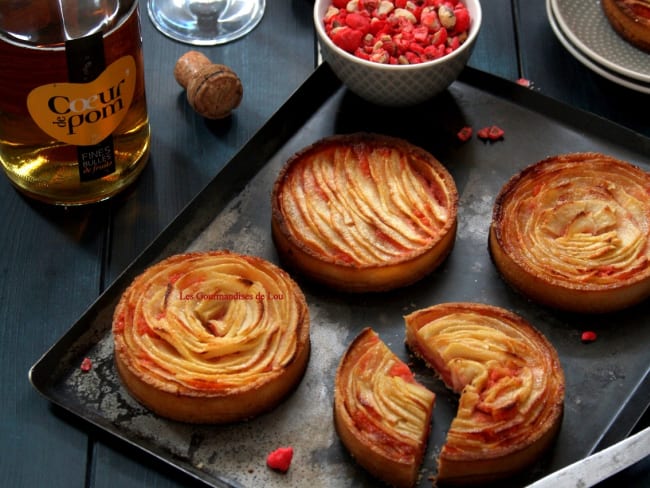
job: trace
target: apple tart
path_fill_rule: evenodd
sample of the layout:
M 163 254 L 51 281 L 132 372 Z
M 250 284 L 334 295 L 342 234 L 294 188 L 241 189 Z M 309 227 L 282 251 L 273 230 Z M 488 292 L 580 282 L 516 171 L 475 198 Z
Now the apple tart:
M 479 484 L 497 480 L 517 473 L 534 463 L 552 443 L 561 425 L 565 385 L 564 375 L 556 350 L 542 334 L 519 316 L 501 308 L 482 304 L 460 302 L 440 304 L 411 313 L 405 317 L 406 342 L 410 350 L 438 374 L 447 387 L 460 394 L 458 410 L 452 422 L 438 459 L 438 482 L 453 484 Z
M 371 328 L 364 328 L 349 346 L 338 366 L 335 383 L 334 418 L 336 430 L 342 442 L 359 464 L 376 477 L 393 486 L 400 488 L 412 487 L 417 481 L 430 430 L 430 423 L 436 395 L 416 381 L 408 366 L 396 356 Z
M 272 233 L 279 255 L 286 265 L 312 279 L 343 291 L 358 292 L 386 291 L 413 283 L 434 270 L 450 252 L 455 241 L 458 197 L 454 181 L 445 167 L 426 151 L 401 139 L 376 134 L 356 133 L 325 138 L 298 152 L 287 161 L 275 183 L 272 196 Z
M 601 4 L 606 17 L 614 30 L 625 40 L 635 46 L 650 53 L 650 0 L 602 0 Z
M 114 338 L 116 366 L 125 388 L 146 407 L 163 417 L 190 423 L 221 423 L 247 419 L 271 409 L 287 396 L 300 381 L 308 363 L 310 347 L 308 309 L 302 292 L 285 271 L 260 258 L 224 251 L 211 251 L 174 255 L 150 267 L 133 280 L 120 299 L 114 313 L 112 330 Z
M 489 246 L 493 260 L 505 280 L 528 297 L 545 305 L 574 312 L 599 313 L 622 309 L 641 301 L 650 295 L 650 175 L 633 165 L 599 153 L 577 153 L 550 157 L 523 170 L 504 185 L 495 201 L 489 239 Z

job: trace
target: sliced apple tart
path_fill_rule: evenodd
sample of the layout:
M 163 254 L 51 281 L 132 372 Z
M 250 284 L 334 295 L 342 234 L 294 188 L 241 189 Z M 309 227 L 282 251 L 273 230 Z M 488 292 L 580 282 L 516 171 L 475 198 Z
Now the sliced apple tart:
M 602 0 L 601 4 L 604 12 L 613 29 L 625 40 L 635 46 L 643 50 L 650 52 L 650 0 Z
M 563 410 L 565 379 L 556 350 L 542 334 L 519 316 L 501 308 L 488 305 L 461 302 L 440 304 L 411 313 L 405 317 L 406 342 L 410 350 L 438 374 L 448 388 L 460 394 L 458 410 L 452 422 L 438 459 L 437 482 L 452 484 L 481 484 L 513 475 L 534 463 L 551 444 L 560 428 Z
M 455 240 L 458 197 L 454 181 L 445 167 L 426 151 L 401 139 L 376 134 L 356 133 L 325 138 L 298 152 L 287 161 L 275 183 L 272 196 L 272 225 L 273 237 L 280 256 L 286 265 L 312 279 L 340 290 L 354 292 L 385 291 L 410 284 L 422 278 L 436 268 L 450 252 Z
M 410 488 L 416 483 L 423 458 L 430 430 L 430 422 L 435 399 L 435 395 L 416 381 L 408 366 L 395 355 L 371 328 L 365 328 L 351 343 L 341 360 L 336 374 L 335 385 L 334 416 L 336 430 L 342 442 L 359 464 L 374 476 L 395 487 Z
M 504 185 L 495 201 L 489 239 L 489 246 L 494 263 L 506 281 L 531 299 L 549 306 L 569 311 L 587 313 L 603 313 L 621 309 L 642 301 L 650 295 L 650 175 L 632 164 L 597 153 L 576 153 L 550 157 L 523 170 Z
M 125 388 L 146 407 L 163 417 L 191 423 L 221 423 L 247 419 L 273 408 L 298 384 L 307 366 L 310 348 L 308 308 L 301 290 L 283 270 L 261 258 L 224 251 L 211 251 L 174 255 L 146 269 L 124 292 L 114 312 L 113 327 L 116 366 Z

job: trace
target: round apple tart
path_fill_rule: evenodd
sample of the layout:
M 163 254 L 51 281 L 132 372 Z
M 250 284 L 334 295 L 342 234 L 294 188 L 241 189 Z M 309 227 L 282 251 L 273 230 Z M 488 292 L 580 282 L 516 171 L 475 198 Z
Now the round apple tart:
M 437 481 L 452 484 L 481 484 L 514 475 L 534 463 L 552 443 L 561 425 L 565 385 L 564 375 L 556 350 L 542 334 L 519 316 L 501 308 L 488 305 L 461 302 L 440 304 L 411 313 L 405 317 L 406 342 L 410 350 L 438 374 L 447 387 L 460 394 L 458 410 L 452 422 L 438 459 Z
M 597 313 L 619 310 L 641 301 L 650 295 L 650 175 L 633 165 L 599 153 L 577 153 L 550 157 L 523 170 L 508 181 L 496 198 L 489 238 L 489 246 L 493 260 L 505 280 L 528 297 L 545 305 L 574 312 Z
M 334 419 L 336 430 L 342 442 L 359 464 L 374 476 L 395 487 L 406 488 L 414 486 L 417 481 L 430 430 L 430 422 L 436 395 L 416 381 L 408 366 L 395 355 L 371 328 L 364 328 L 349 346 L 338 366 L 335 382 Z
M 299 382 L 307 366 L 310 350 L 308 309 L 303 294 L 286 272 L 261 258 L 224 251 L 210 251 L 174 255 L 150 267 L 135 279 L 123 294 L 114 312 L 113 327 L 116 366 L 125 388 L 142 404 L 160 416 L 189 423 L 222 423 L 247 419 L 271 409 L 290 393 Z
M 325 138 L 298 152 L 287 161 L 275 183 L 272 196 L 272 233 L 279 255 L 287 266 L 309 278 L 337 289 L 350 292 L 386 291 L 413 283 L 434 270 L 450 252 L 455 241 L 458 198 L 455 183 L 446 168 L 426 151 L 401 139 L 376 134 L 356 133 Z
M 609 22 L 613 28 L 624 40 L 641 49 L 650 52 L 650 0 L 602 0 L 601 4 L 604 12 Z

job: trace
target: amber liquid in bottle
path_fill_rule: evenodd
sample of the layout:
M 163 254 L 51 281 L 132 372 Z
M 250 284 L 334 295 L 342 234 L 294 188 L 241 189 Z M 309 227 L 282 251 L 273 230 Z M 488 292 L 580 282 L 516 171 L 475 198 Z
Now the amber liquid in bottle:
M 124 108 L 127 112 L 111 136 L 114 153 L 114 166 L 107 175 L 83 179 L 80 175 L 77 147 L 54 138 L 39 127 L 28 110 L 26 101 L 31 91 L 43 85 L 67 82 L 68 76 L 65 50 L 62 43 L 29 46 L 0 35 L 0 163 L 13 185 L 30 197 L 49 203 L 63 205 L 77 205 L 95 202 L 111 197 L 132 183 L 142 171 L 148 159 L 150 140 L 150 130 L 146 104 L 139 15 L 136 1 L 130 10 L 103 35 L 106 66 L 125 56 L 134 58 L 136 72 L 134 89 L 130 106 Z M 48 15 L 42 12 L 39 36 L 47 38 L 47 30 L 53 30 Z M 92 123 L 96 115 L 87 115 Z

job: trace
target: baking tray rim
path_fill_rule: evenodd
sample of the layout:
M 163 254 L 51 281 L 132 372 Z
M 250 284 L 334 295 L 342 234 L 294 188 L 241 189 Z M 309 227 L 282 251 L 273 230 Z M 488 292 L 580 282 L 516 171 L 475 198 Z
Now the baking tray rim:
M 173 242 L 197 236 L 196 231 L 188 231 L 188 222 L 202 230 L 211 221 L 203 218 L 197 227 L 193 218 L 208 197 L 212 203 L 216 199 L 210 187 L 227 180 L 229 192 L 222 192 L 218 200 L 229 201 L 267 164 L 270 157 L 278 151 L 331 96 L 344 87 L 327 64 L 323 62 L 307 79 L 240 149 L 228 162 L 127 267 L 100 294 L 62 336 L 35 361 L 28 371 L 28 379 L 35 390 L 51 403 L 87 423 L 175 468 L 198 481 L 210 486 L 237 487 L 231 482 L 212 473 L 210 482 L 203 478 L 198 470 L 186 462 L 182 465 L 156 451 L 149 441 L 136 442 L 121 434 L 117 428 L 102 418 L 77 408 L 58 396 L 52 389 L 64 371 L 54 366 L 58 358 L 69 356 L 69 346 L 77 343 L 92 323 L 93 318 L 115 299 L 115 289 L 122 289 L 155 260 L 182 250 L 183 246 Z M 554 118 L 569 112 L 573 119 L 569 125 L 582 126 L 589 121 L 590 132 L 608 139 L 615 139 L 622 145 L 650 153 L 650 138 L 590 112 L 574 107 L 498 76 L 468 66 L 463 70 L 458 81 L 539 113 Z M 599 451 L 627 437 L 650 406 L 650 367 L 640 380 L 619 411 L 614 414 L 601 437 L 588 454 Z

